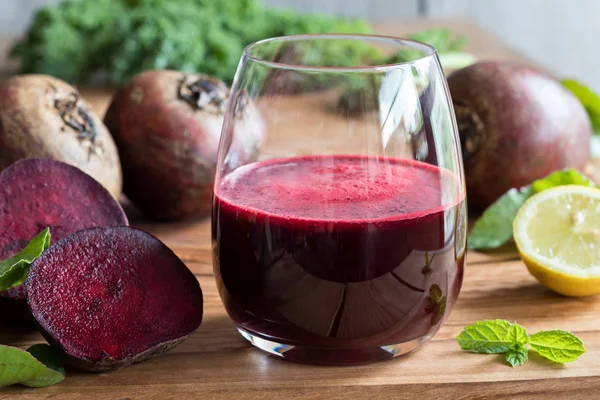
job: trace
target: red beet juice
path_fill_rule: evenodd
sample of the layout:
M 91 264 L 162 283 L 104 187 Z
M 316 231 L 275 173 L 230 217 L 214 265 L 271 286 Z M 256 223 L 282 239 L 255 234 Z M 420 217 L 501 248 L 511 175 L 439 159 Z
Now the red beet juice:
M 214 268 L 221 297 L 229 314 L 245 337 L 261 348 L 290 360 L 329 364 L 355 364 L 390 358 L 411 351 L 433 336 L 455 302 L 462 283 L 466 221 L 463 192 L 457 176 L 446 170 L 417 161 L 376 157 L 335 155 L 296 157 L 264 161 L 240 167 L 223 178 L 216 186 L 213 213 Z

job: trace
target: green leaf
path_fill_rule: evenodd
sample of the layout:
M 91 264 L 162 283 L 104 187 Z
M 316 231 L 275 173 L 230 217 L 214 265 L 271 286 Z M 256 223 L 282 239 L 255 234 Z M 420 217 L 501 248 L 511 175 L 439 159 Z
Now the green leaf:
M 542 331 L 530 336 L 529 341 L 530 347 L 543 357 L 557 363 L 567 363 L 577 360 L 580 356 L 586 352 L 583 342 L 576 336 L 572 333 L 560 330 L 552 330 L 550 331 Z
M 483 214 L 477 221 L 474 226 L 468 239 L 468 247 L 471 249 L 491 249 L 499 247 L 511 240 L 513 235 L 512 224 L 515 217 L 519 209 L 524 203 L 529 198 L 534 194 L 533 190 L 529 185 L 521 189 L 511 189 L 485 210 Z
M 501 246 L 511 240 L 513 234 L 512 225 L 518 211 L 528 198 L 539 192 L 558 186 L 567 185 L 578 185 L 594 187 L 596 185 L 575 169 L 568 169 L 554 172 L 544 178 L 535 181 L 531 184 L 520 189 L 511 189 L 485 210 L 482 216 L 477 220 L 469 237 L 468 242 L 469 249 L 493 249 Z
M 64 380 L 65 374 L 59 354 L 54 349 L 47 345 L 43 344 L 31 346 L 27 351 L 18 348 L 2 345 L 0 345 L 0 387 L 18 384 L 31 387 L 41 387 L 53 385 Z
M 474 353 L 479 353 L 498 354 L 507 352 L 515 342 L 512 340 L 513 336 L 511 333 L 513 324 L 505 320 L 488 320 L 480 321 L 468 326 L 457 336 L 456 340 L 463 350 L 470 351 Z
M 37 258 L 50 246 L 50 235 L 49 228 L 46 228 L 35 237 L 31 241 L 20 253 L 6 260 L 0 262 L 0 291 L 8 289 L 22 284 L 26 277 L 29 268 L 36 258 Z
M 579 185 L 583 186 L 594 187 L 595 184 L 575 169 L 566 169 L 568 170 L 558 171 L 553 173 L 542 179 L 537 180 L 532 183 L 532 187 L 535 193 L 537 193 L 555 187 L 565 185 Z
M 600 96 L 599 96 L 587 87 L 574 79 L 566 79 L 561 81 L 564 87 L 574 94 L 578 99 L 586 110 L 592 124 L 592 129 L 596 134 L 600 134 Z
M 18 60 L 22 73 L 45 73 L 72 82 L 87 82 L 99 73 L 106 74 L 113 83 L 121 83 L 136 73 L 147 69 L 164 68 L 186 71 L 201 71 L 230 83 L 245 45 L 267 38 L 304 33 L 369 33 L 373 31 L 366 21 L 306 14 L 266 7 L 258 0 L 238 0 L 232 1 L 212 0 L 80 0 L 59 2 L 39 10 L 24 37 L 13 48 L 11 55 Z M 378 48 L 359 41 L 348 41 L 328 45 L 323 55 L 328 64 L 339 63 L 345 65 L 356 64 L 381 52 Z
M 510 348 L 506 354 L 506 361 L 513 367 L 519 366 L 524 364 L 528 359 L 528 349 L 522 345 L 515 345 Z
M 513 323 L 508 333 L 508 337 L 511 342 L 517 345 L 523 346 L 528 343 L 529 339 L 526 329 L 517 323 Z

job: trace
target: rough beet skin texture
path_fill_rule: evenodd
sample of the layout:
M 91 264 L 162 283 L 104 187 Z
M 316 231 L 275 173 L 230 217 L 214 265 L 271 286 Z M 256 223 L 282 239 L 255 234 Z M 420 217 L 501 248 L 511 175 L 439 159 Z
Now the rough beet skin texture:
M 115 144 L 107 129 L 88 103 L 83 99 L 75 88 L 56 78 L 44 75 L 20 75 L 0 82 L 0 171 L 17 160 L 28 158 L 50 158 L 76 166 L 97 180 L 117 199 L 122 189 L 122 176 L 120 162 Z
M 116 142 L 123 168 L 124 192 L 134 205 L 151 218 L 158 220 L 174 220 L 205 217 L 211 213 L 212 193 L 220 134 L 230 90 L 224 83 L 208 75 L 190 74 L 168 70 L 156 70 L 141 73 L 132 78 L 113 98 L 104 120 Z M 233 128 L 236 133 L 229 161 L 237 165 L 253 161 L 264 137 L 264 123 L 256 108 L 247 96 L 239 95 L 236 102 Z
M 6 259 L 14 255 L 24 248 L 34 236 L 47 227 L 50 229 L 52 243 L 77 231 L 85 228 L 127 225 L 128 220 L 121 206 L 101 184 L 77 168 L 61 162 L 45 159 L 25 159 L 14 163 L 0 173 L 0 260 Z M 21 320 L 25 309 L 25 289 L 21 286 L 0 293 L 0 309 L 14 315 L 15 319 Z
M 570 167 L 582 169 L 590 157 L 589 144 L 592 131 L 590 121 L 581 103 L 555 79 L 544 73 L 529 67 L 505 62 L 480 62 L 453 73 L 447 78 L 456 114 L 464 160 L 468 200 L 470 206 L 476 209 L 484 209 L 509 189 L 522 187 L 554 171 Z
M 197 279 L 171 250 L 152 235 L 131 227 L 113 227 L 82 230 L 54 244 L 33 263 L 26 281 L 29 307 L 46 339 L 64 353 L 66 362 L 79 369 L 97 372 L 111 370 L 145 360 L 152 356 L 169 350 L 181 342 L 200 325 L 202 318 L 203 296 Z

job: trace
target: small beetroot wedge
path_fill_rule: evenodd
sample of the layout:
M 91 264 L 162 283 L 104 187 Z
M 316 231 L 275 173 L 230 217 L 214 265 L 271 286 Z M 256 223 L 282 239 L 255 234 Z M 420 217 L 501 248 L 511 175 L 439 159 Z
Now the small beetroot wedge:
M 0 173 L 0 260 L 6 259 L 16 254 L 24 248 L 34 236 L 49 226 L 53 242 L 59 240 L 78 230 L 100 226 L 116 226 L 128 224 L 127 217 L 119 204 L 101 184 L 79 169 L 62 162 L 44 159 L 26 159 L 14 163 Z M 0 292 L 0 307 L 4 314 L 12 314 L 20 320 L 20 309 L 27 309 L 24 300 L 26 291 L 22 288 Z
M 82 230 L 52 245 L 31 266 L 26 282 L 29 308 L 47 340 L 65 354 L 65 362 L 79 369 L 97 372 L 111 370 L 142 361 L 154 355 L 168 351 L 181 342 L 200 325 L 202 320 L 203 298 L 197 279 L 171 250 L 156 238 L 145 232 L 131 227 L 111 227 Z

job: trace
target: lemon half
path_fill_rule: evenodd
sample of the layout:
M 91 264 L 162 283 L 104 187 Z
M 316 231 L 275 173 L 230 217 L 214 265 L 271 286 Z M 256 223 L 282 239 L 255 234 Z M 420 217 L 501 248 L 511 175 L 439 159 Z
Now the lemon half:
M 548 288 L 558 293 L 569 296 L 585 296 L 600 293 L 600 189 L 573 185 L 567 185 L 546 190 L 531 197 L 520 209 L 513 223 L 514 238 L 521 256 L 532 275 Z

